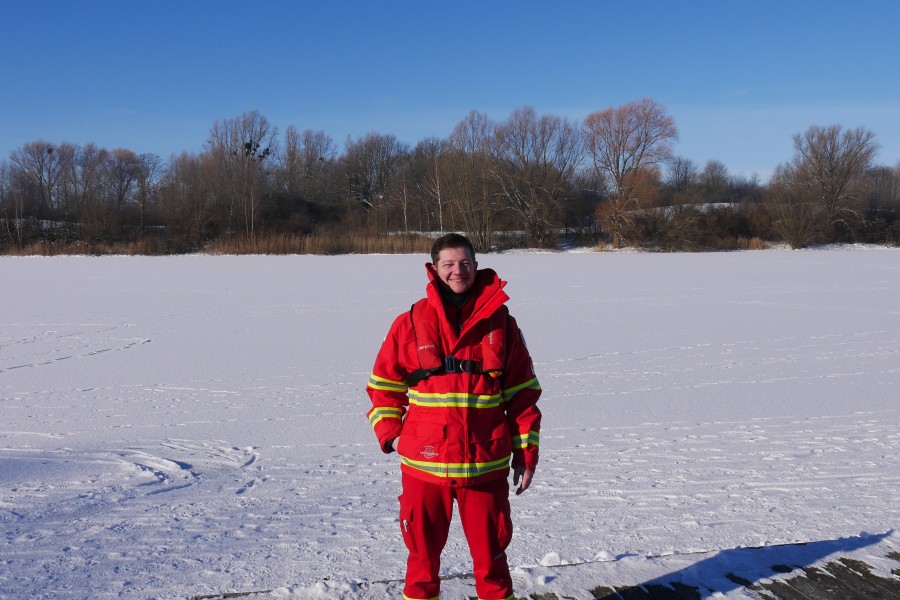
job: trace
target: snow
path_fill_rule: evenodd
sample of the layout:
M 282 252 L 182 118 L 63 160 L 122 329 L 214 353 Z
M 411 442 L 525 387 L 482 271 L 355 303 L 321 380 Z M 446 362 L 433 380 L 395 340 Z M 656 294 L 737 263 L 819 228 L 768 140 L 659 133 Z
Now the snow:
M 396 455 L 382 455 L 364 416 L 369 404 L 363 388 L 389 322 L 424 293 L 424 256 L 242 257 L 201 256 L 1 258 L 0 335 L 0 598 L 180 598 L 236 591 L 270 590 L 273 598 L 385 598 L 398 596 L 406 558 L 397 523 L 399 472 Z M 764 581 L 772 564 L 812 564 L 837 554 L 859 556 L 889 574 L 883 555 L 900 547 L 900 404 L 900 250 L 851 247 L 822 250 L 692 254 L 596 253 L 513 253 L 478 257 L 508 281 L 509 306 L 523 328 L 544 391 L 541 460 L 532 490 L 511 499 L 516 530 L 509 554 L 519 595 L 549 592 L 586 600 L 595 587 L 671 580 L 713 583 L 718 598 L 745 598 L 747 591 L 723 577 L 733 568 Z M 445 575 L 467 574 L 471 567 L 461 529 L 455 522 L 442 564 Z M 445 598 L 472 595 L 470 580 L 448 579 Z

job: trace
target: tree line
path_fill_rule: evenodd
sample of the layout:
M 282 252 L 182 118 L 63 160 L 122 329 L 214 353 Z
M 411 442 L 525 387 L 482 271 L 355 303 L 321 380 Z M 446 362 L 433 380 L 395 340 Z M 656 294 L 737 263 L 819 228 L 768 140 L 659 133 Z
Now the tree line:
M 341 149 L 326 132 L 287 127 L 283 135 L 257 110 L 214 123 L 201 152 L 175 154 L 166 161 L 154 154 L 40 140 L 23 144 L 0 163 L 0 250 L 9 253 L 99 252 L 172 253 L 209 249 L 225 251 L 341 252 L 387 247 L 402 250 L 430 232 L 461 231 L 469 235 L 480 251 L 513 247 L 557 247 L 561 244 L 627 246 L 666 250 L 760 248 L 768 242 L 787 242 L 793 247 L 832 242 L 900 243 L 900 166 L 876 165 L 876 134 L 862 127 L 814 126 L 794 135 L 794 157 L 776 168 L 770 182 L 733 175 L 721 161 L 711 160 L 701 166 L 672 152 L 679 135 L 674 120 L 661 105 L 648 98 L 592 113 L 580 122 L 522 107 L 498 123 L 475 109 L 464 117 L 447 138 L 427 138 L 410 147 L 391 134 L 373 133 L 347 139 Z

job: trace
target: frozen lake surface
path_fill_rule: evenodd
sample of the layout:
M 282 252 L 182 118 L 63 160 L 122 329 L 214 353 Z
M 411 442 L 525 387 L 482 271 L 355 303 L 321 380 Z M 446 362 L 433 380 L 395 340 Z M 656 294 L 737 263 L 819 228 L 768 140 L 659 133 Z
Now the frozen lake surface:
M 405 554 L 397 523 L 398 467 L 396 455 L 382 455 L 364 416 L 369 404 L 364 389 L 377 349 L 393 318 L 425 293 L 424 256 L 259 257 L 183 256 L 158 258 L 116 257 L 0 258 L 0 526 L 0 598 L 180 598 L 238 590 L 272 590 L 274 598 L 397 598 L 399 584 L 374 582 L 403 578 Z M 807 542 L 809 565 L 836 552 L 867 558 L 871 565 L 900 544 L 900 400 L 900 249 L 850 247 L 824 250 L 693 254 L 593 253 L 518 253 L 478 257 L 508 281 L 509 307 L 523 328 L 544 391 L 541 460 L 532 490 L 512 499 L 515 534 L 509 554 L 519 595 L 548 593 L 588 599 L 593 586 L 636 584 L 673 571 L 690 580 L 692 570 L 719 585 L 719 598 L 744 598 L 746 592 L 720 577 L 736 563 L 753 562 L 740 548 Z M 443 561 L 446 575 L 466 573 L 471 567 L 461 529 L 455 524 Z M 447 599 L 473 593 L 462 579 L 446 584 Z

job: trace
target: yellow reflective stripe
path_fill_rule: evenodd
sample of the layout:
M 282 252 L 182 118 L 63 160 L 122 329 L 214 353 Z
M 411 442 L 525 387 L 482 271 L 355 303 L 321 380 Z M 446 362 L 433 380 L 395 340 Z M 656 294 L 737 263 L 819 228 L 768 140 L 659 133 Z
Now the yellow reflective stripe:
M 525 449 L 528 445 L 539 446 L 540 433 L 536 431 L 530 430 L 528 433 L 512 436 L 512 445 L 514 449 Z
M 394 391 L 404 393 L 407 391 L 408 387 L 405 382 L 386 379 L 378 376 L 373 373 L 370 376 L 368 387 L 378 390 L 387 391 Z
M 403 594 L 403 597 L 402 595 L 403 600 L 439 600 L 439 597 L 437 596 L 429 598 L 425 598 L 421 599 L 417 598 L 413 598 Z M 508 597 L 510 598 L 504 599 L 505 600 L 511 600 L 512 596 Z
M 503 401 L 502 394 L 484 395 L 461 393 L 421 393 L 411 389 L 409 392 L 409 403 L 428 408 L 449 407 L 460 407 L 481 409 L 486 408 L 492 408 L 500 406 Z
M 509 399 L 518 392 L 525 388 L 540 390 L 541 388 L 536 377 L 513 387 L 503 390 L 503 394 L 506 399 Z
M 462 478 L 470 478 L 507 468 L 510 460 L 510 455 L 501 459 L 489 462 L 479 463 L 443 463 L 422 461 L 418 461 L 401 456 L 401 462 L 407 466 L 417 470 L 425 472 L 438 477 L 451 478 L 449 477 Z
M 394 407 L 377 407 L 370 410 L 368 417 L 373 428 L 380 420 L 387 418 L 395 418 L 400 419 L 404 411 L 400 408 Z

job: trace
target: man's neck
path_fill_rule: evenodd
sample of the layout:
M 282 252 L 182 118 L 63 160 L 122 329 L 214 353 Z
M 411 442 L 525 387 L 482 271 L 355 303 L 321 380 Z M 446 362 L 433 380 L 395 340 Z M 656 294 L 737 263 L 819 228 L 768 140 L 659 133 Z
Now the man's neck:
M 462 293 L 456 293 L 448 286 L 442 282 L 439 282 L 438 287 L 441 297 L 444 303 L 449 306 L 458 309 L 462 308 L 471 294 L 471 289 L 468 290 Z

